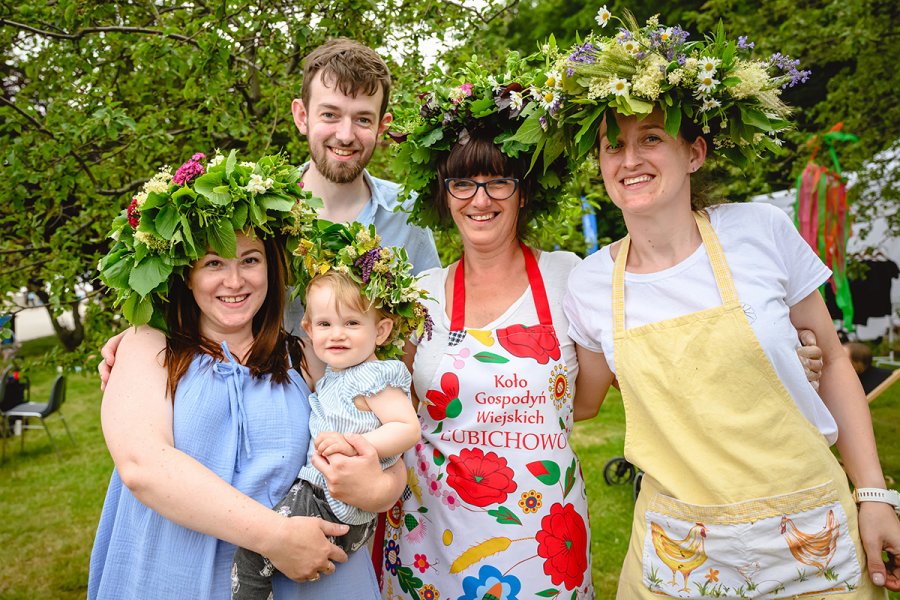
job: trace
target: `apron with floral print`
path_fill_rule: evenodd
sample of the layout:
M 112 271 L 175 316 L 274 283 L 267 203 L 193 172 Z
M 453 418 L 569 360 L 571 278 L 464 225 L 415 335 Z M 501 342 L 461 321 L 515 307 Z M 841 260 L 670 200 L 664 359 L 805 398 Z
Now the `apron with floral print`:
M 619 600 L 661 598 L 842 598 L 867 599 L 884 598 L 885 592 L 874 588 L 866 573 L 854 506 L 846 477 L 821 433 L 804 417 L 774 371 L 745 314 L 719 241 L 708 220 L 695 214 L 722 300 L 720 306 L 625 330 L 625 270 L 630 238 L 622 241 L 614 268 L 613 301 L 615 363 L 626 413 L 625 457 L 646 472 L 635 508 L 631 540 L 619 582 Z
M 553 325 L 542 277 L 532 252 L 521 246 L 540 324 L 519 324 L 496 330 L 476 330 L 464 328 L 465 285 L 462 260 L 455 274 L 450 339 L 433 383 L 418 407 L 423 439 L 405 455 L 409 484 L 402 499 L 388 512 L 383 555 L 383 598 L 462 599 L 593 598 L 588 510 L 580 465 L 568 442 L 573 424 L 572 390 Z

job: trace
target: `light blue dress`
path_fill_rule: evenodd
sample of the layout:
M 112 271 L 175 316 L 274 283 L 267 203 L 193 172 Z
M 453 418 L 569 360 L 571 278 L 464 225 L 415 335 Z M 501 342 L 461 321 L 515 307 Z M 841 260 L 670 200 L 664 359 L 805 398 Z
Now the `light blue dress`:
M 288 490 L 304 462 L 309 442 L 309 389 L 297 372 L 291 370 L 291 381 L 283 385 L 272 383 L 269 377 L 251 378 L 248 368 L 234 362 L 223 343 L 227 361 L 219 361 L 205 354 L 195 357 L 176 391 L 173 426 L 175 447 L 193 457 L 244 494 L 271 508 Z M 230 600 L 230 572 L 235 546 L 173 523 L 140 503 L 124 485 L 114 469 L 106 497 L 92 553 L 88 589 L 88 599 L 196 599 Z M 380 597 L 367 554 L 358 551 L 331 576 L 323 576 L 319 583 L 299 585 L 282 577 L 275 583 L 276 599 L 301 598 Z

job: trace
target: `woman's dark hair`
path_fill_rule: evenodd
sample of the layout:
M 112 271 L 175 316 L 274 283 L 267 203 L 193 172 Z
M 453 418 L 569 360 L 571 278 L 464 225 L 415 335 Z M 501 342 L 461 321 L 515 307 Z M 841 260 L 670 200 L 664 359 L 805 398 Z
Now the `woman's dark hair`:
M 245 363 L 254 377 L 270 374 L 274 382 L 281 384 L 288 381 L 290 365 L 288 354 L 302 357 L 301 342 L 283 329 L 287 267 L 284 240 L 276 235 L 263 239 L 267 268 L 267 292 L 265 300 L 253 319 L 252 328 L 254 338 Z M 215 342 L 203 336 L 200 331 L 200 310 L 184 278 L 173 278 L 169 283 L 169 301 L 166 314 L 168 330 L 164 364 L 167 370 L 167 390 L 173 399 L 178 382 L 188 369 L 196 353 L 202 352 L 220 359 L 224 358 L 221 347 Z M 299 367 L 306 367 L 302 358 Z
M 441 225 L 448 226 L 453 223 L 448 204 L 450 199 L 443 182 L 448 178 L 467 178 L 482 175 L 492 175 L 517 178 L 519 182 L 519 194 L 525 205 L 519 211 L 517 222 L 517 238 L 522 239 L 534 214 L 532 199 L 536 184 L 535 169 L 529 173 L 529 156 L 523 154 L 516 158 L 505 155 L 494 141 L 497 132 L 479 131 L 456 143 L 448 153 L 440 158 L 437 164 L 437 172 L 438 176 L 433 185 L 432 196 L 436 204 L 437 214 Z

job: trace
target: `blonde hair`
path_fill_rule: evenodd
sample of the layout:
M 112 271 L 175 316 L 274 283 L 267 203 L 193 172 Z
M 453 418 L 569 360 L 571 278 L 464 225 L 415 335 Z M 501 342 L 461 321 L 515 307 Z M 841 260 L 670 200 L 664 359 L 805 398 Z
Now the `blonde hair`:
M 388 344 L 393 340 L 397 324 L 397 317 L 393 314 L 376 305 L 362 293 L 361 287 L 347 274 L 332 269 L 323 274 L 315 275 L 306 286 L 305 297 L 308 298 L 310 292 L 314 287 L 327 286 L 332 290 L 339 314 L 345 306 L 363 313 L 367 313 L 371 310 L 375 310 L 376 322 L 386 318 L 393 322 L 392 333 L 384 344 Z M 310 313 L 306 309 L 301 321 L 303 328 L 310 325 Z

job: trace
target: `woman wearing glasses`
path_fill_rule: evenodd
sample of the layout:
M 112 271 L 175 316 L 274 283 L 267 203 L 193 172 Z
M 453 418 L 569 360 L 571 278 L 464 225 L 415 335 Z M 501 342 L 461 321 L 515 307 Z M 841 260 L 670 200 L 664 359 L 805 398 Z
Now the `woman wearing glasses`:
M 405 181 L 420 193 L 414 217 L 433 227 L 456 227 L 463 244 L 462 258 L 445 268 L 426 271 L 420 283 L 434 300 L 427 306 L 434 320 L 432 338 L 407 347 L 407 363 L 412 370 L 423 439 L 404 456 L 409 472 L 409 490 L 388 515 L 382 558 L 384 599 L 412 593 L 424 598 L 514 598 L 552 589 L 567 597 L 593 598 L 587 501 L 579 463 L 568 442 L 575 418 L 572 393 L 577 369 L 576 348 L 566 333 L 568 323 L 560 307 L 569 273 L 581 260 L 572 252 L 542 252 L 522 242 L 528 224 L 558 198 L 559 190 L 539 183 L 540 165 L 529 171 L 532 155 L 527 149 L 514 155 L 495 141 L 519 126 L 508 88 L 496 93 L 489 82 L 477 83 L 453 91 L 470 93 L 458 102 L 446 102 L 447 114 L 456 114 L 456 120 L 448 123 L 440 113 L 430 112 L 424 127 L 411 132 L 400 152 L 418 150 L 431 130 L 441 129 L 445 148 L 429 146 L 431 175 L 414 166 Z M 482 98 L 492 98 L 505 108 L 474 118 L 469 107 Z M 580 375 L 578 394 L 599 393 Z

